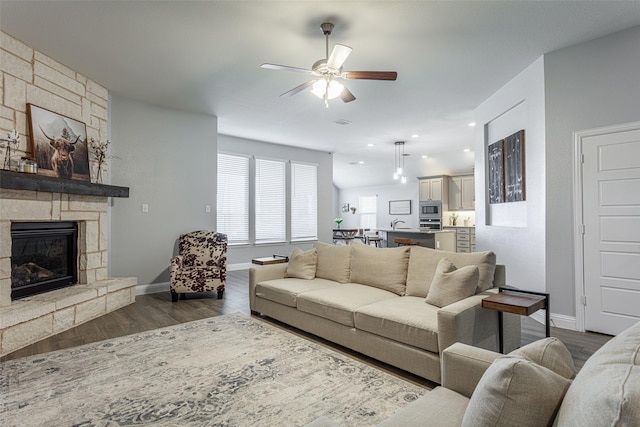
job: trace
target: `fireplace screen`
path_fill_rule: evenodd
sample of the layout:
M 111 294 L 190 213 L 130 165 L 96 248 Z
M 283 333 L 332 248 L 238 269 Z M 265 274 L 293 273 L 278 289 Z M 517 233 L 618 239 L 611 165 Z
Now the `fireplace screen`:
M 11 276 L 12 282 L 11 298 L 16 299 L 72 285 L 77 283 L 77 243 L 78 237 L 77 222 L 51 222 L 33 223 L 25 222 L 23 223 L 11 223 L 12 244 L 11 256 L 12 270 Z

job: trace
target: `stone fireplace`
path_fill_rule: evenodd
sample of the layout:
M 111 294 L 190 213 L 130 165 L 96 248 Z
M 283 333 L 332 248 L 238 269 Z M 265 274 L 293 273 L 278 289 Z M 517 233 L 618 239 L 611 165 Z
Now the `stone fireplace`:
M 115 189 L 117 197 L 120 187 L 104 186 L 86 183 L 59 183 L 61 188 L 56 190 L 56 179 L 0 170 L 0 355 L 4 355 L 23 347 L 135 302 L 135 292 L 136 278 L 108 278 L 108 195 L 75 194 L 72 192 L 89 193 Z M 11 300 L 12 243 L 12 224 L 72 222 L 77 225 L 77 259 L 76 268 L 77 284 L 48 292 Z M 32 190 L 14 187 L 34 188 Z

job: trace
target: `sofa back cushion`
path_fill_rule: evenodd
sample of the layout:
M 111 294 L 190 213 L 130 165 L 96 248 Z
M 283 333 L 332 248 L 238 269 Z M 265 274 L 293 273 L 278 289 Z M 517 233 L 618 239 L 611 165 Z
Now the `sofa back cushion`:
M 444 307 L 468 297 L 474 295 L 477 286 L 479 275 L 478 267 L 472 265 L 462 267 L 458 269 L 452 261 L 447 258 L 442 258 L 439 262 L 425 302 L 438 307 Z
M 405 295 L 407 270 L 409 259 L 409 255 L 410 247 L 384 248 L 377 248 L 372 246 L 361 244 L 355 244 L 351 246 L 353 253 L 353 257 L 351 263 L 351 282 L 376 287 L 382 289 L 401 295 Z
M 640 350 L 640 321 L 609 341 L 589 358 L 575 378 L 565 397 L 559 412 L 557 421 L 558 425 L 575 427 L 590 426 L 640 426 Z
M 406 294 L 411 296 L 426 297 L 434 277 L 438 263 L 443 258 L 449 258 L 458 268 L 470 265 L 477 265 L 479 272 L 479 278 L 476 293 L 482 292 L 493 287 L 493 283 L 495 271 L 496 257 L 492 251 L 468 253 L 457 253 L 431 249 L 414 245 L 411 249 L 407 273 L 407 285 Z
M 553 421 L 567 389 L 570 384 L 569 380 L 544 367 L 525 359 L 508 356 L 504 356 L 496 359 L 482 376 L 471 397 L 463 418 L 462 427 L 486 427 L 505 426 L 532 427 L 552 425 Z
M 316 277 L 335 281 L 341 283 L 348 283 L 350 278 L 351 264 L 351 246 L 336 246 L 320 242 L 316 242 L 314 246 L 317 251 L 317 258 Z
M 310 280 L 315 278 L 317 263 L 317 252 L 316 248 L 306 251 L 304 251 L 299 248 L 294 248 L 290 256 L 285 275 L 288 279 L 290 277 Z

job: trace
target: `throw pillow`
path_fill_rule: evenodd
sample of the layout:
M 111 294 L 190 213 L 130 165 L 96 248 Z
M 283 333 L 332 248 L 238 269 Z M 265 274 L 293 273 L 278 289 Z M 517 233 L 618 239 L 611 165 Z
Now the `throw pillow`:
M 497 358 L 484 373 L 472 395 L 463 418 L 462 427 L 504 427 L 511 426 L 526 427 L 551 426 L 566 391 L 570 384 L 569 380 L 546 368 L 525 359 L 507 356 Z
M 552 337 L 533 342 L 509 353 L 510 356 L 519 357 L 529 360 L 550 370 L 568 379 L 572 379 L 576 376 L 576 371 L 573 359 L 569 351 L 566 347 L 558 338 Z
M 317 250 L 313 248 L 307 251 L 303 251 L 298 248 L 294 248 L 290 256 L 285 275 L 285 277 L 291 277 L 309 280 L 315 278 L 317 262 Z
M 350 282 L 366 285 L 383 289 L 397 294 L 401 296 L 405 294 L 407 266 L 409 259 L 409 253 L 410 247 L 386 248 L 378 248 L 371 246 L 362 244 L 352 245 L 353 257 L 351 263 L 351 273 Z
M 479 275 L 479 271 L 477 266 L 467 266 L 457 269 L 453 262 L 447 258 L 443 258 L 438 263 L 435 275 L 432 282 L 425 302 L 438 307 L 444 307 L 468 297 L 474 295 L 478 283 Z
M 316 277 L 335 281 L 341 283 L 348 283 L 350 278 L 351 262 L 352 254 L 350 246 L 336 246 L 320 242 L 316 242 L 314 246 L 317 251 L 317 260 Z

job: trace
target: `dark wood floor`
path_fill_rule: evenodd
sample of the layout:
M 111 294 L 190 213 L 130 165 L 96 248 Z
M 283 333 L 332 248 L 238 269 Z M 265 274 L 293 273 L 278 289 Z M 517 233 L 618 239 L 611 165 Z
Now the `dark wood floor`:
M 186 299 L 172 304 L 169 292 L 136 296 L 136 303 L 120 309 L 94 320 L 14 352 L 0 359 L 4 361 L 95 342 L 182 323 L 235 312 L 250 314 L 248 302 L 248 270 L 228 272 L 225 296 L 219 301 L 214 293 L 186 295 Z M 565 343 L 573 356 L 577 367 L 581 367 L 586 359 L 612 337 L 593 333 L 581 333 L 552 327 L 551 333 Z M 259 318 L 265 321 L 359 359 L 364 362 L 378 367 L 420 385 L 430 388 L 435 385 L 428 381 L 382 363 L 268 318 Z M 544 336 L 544 326 L 528 318 L 523 318 L 522 339 L 523 345 Z

